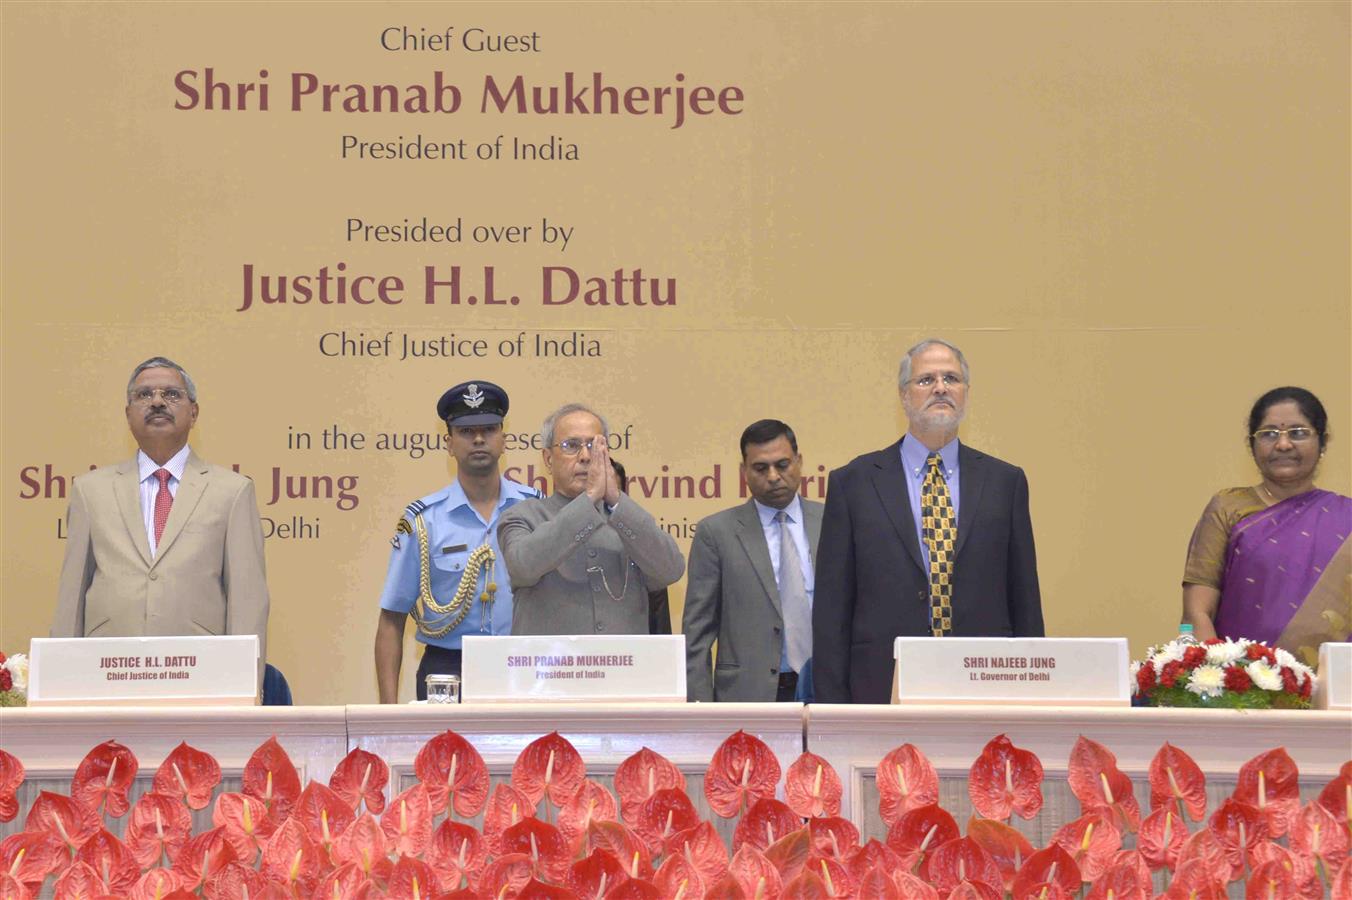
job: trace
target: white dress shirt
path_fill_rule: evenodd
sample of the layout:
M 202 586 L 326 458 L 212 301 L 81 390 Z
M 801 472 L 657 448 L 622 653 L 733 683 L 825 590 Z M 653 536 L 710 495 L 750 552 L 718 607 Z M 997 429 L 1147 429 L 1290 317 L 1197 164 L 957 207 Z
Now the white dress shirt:
M 137 459 L 140 478 L 139 486 L 141 505 L 148 543 L 153 557 L 157 552 L 157 543 L 154 532 L 154 517 L 155 503 L 160 484 L 153 474 L 162 467 L 170 472 L 168 487 L 171 497 L 176 496 L 177 488 L 182 479 L 188 457 L 191 451 L 187 444 L 162 466 L 156 463 L 142 451 L 138 450 Z

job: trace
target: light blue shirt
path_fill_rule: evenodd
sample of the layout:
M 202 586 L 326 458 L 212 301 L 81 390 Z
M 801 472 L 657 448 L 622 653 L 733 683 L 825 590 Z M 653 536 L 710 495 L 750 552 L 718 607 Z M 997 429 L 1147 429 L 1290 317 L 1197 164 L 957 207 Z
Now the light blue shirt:
M 788 516 L 785 524 L 798 552 L 808 603 L 811 609 L 814 597 L 814 578 L 813 565 L 804 520 L 800 495 L 796 495 L 784 511 Z M 780 585 L 781 553 L 781 543 L 780 524 L 775 520 L 780 510 L 762 504 L 753 498 L 767 544 L 776 584 Z M 780 667 L 781 672 L 792 671 L 787 662 L 786 646 L 782 645 Z
M 191 451 L 187 443 L 181 449 L 162 466 L 156 463 L 141 450 L 137 452 L 138 473 L 140 477 L 139 489 L 142 513 L 146 529 L 149 548 L 153 557 L 157 552 L 157 543 L 154 533 L 154 507 L 160 484 L 153 474 L 160 468 L 166 469 L 170 474 L 167 485 L 171 498 L 175 496 L 185 470 L 187 459 Z
M 486 565 L 472 593 L 471 608 L 463 620 L 449 633 L 435 639 L 418 630 L 417 641 L 450 649 L 460 649 L 463 635 L 510 635 L 512 616 L 512 591 L 497 537 L 497 525 L 503 511 L 521 500 L 540 497 L 535 490 L 502 477 L 499 501 L 490 520 L 485 521 L 466 496 L 458 480 L 439 491 L 411 503 L 402 515 L 412 528 L 416 514 L 421 513 L 428 534 L 431 592 L 438 604 L 450 603 L 458 588 L 470 553 L 486 543 L 493 549 L 495 559 L 493 577 L 498 589 L 488 617 L 479 597 L 487 582 Z M 382 609 L 408 614 L 412 612 L 419 594 L 420 566 L 419 544 L 415 528 L 413 534 L 396 532 L 380 603 Z
M 927 574 L 929 570 L 929 551 L 922 534 L 921 495 L 930 449 L 908 433 L 901 442 L 901 461 L 907 480 L 909 500 L 918 543 Z M 959 454 L 959 442 L 956 438 L 939 449 L 943 472 L 947 485 L 954 516 L 954 524 L 958 524 L 960 491 Z

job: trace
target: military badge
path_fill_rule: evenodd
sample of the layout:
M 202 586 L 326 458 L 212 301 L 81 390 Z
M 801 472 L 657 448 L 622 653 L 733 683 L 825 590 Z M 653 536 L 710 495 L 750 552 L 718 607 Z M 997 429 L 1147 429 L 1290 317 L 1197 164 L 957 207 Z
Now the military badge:
M 486 398 L 484 394 L 477 384 L 472 383 L 468 385 L 467 392 L 462 395 L 465 404 L 471 408 L 477 408 L 481 406 Z

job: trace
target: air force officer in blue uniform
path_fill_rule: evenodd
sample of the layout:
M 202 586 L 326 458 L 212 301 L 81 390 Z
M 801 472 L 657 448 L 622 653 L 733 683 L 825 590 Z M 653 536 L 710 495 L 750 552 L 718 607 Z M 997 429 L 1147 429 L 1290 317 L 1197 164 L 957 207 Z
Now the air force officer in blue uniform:
M 441 397 L 436 410 L 449 429 L 449 451 L 457 463 L 457 479 L 448 486 L 408 505 L 397 525 L 383 593 L 375 644 L 375 661 L 381 703 L 396 703 L 406 618 L 412 613 L 418 629 L 416 639 L 426 646 L 417 673 L 417 699 L 425 699 L 427 674 L 461 674 L 461 642 L 464 635 L 510 634 L 512 619 L 512 594 L 498 545 L 497 527 L 500 514 L 520 500 L 541 497 L 538 491 L 501 477 L 498 463 L 504 449 L 503 419 L 510 404 L 506 392 L 496 385 L 482 381 L 456 385 Z

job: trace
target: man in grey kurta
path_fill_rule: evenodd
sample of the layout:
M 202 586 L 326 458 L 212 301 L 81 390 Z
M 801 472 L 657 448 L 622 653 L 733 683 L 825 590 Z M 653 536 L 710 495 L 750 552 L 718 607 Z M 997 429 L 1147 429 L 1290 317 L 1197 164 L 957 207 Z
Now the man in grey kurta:
M 553 492 L 548 498 L 517 503 L 500 520 L 498 537 L 514 594 L 512 634 L 627 634 L 648 632 L 649 592 L 676 582 L 684 572 L 684 560 L 674 540 L 630 496 L 622 494 L 610 462 L 606 439 L 609 429 L 600 415 L 579 404 L 568 404 L 545 420 L 543 459 L 552 476 Z

